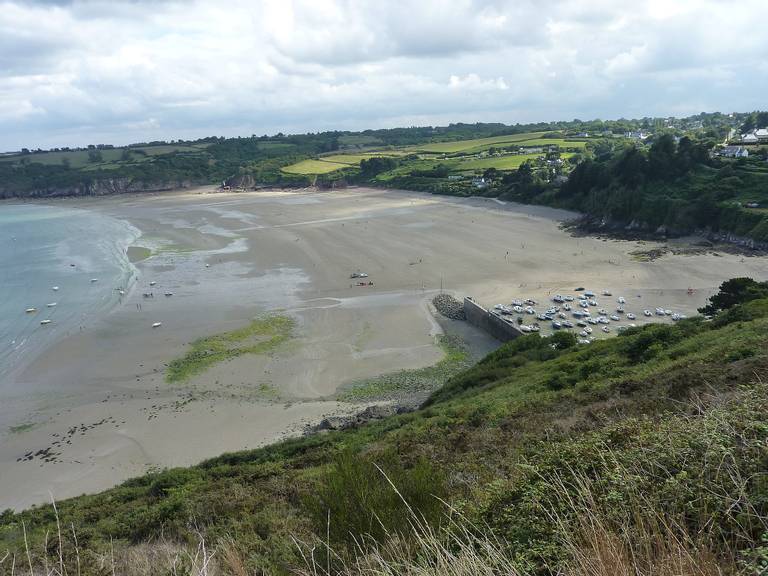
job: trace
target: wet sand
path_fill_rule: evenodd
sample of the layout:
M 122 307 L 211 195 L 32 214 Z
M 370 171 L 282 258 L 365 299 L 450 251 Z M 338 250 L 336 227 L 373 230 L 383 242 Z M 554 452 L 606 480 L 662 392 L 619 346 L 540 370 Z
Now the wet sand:
M 425 304 L 442 288 L 459 296 L 471 295 L 482 304 L 508 303 L 514 297 L 544 299 L 557 293 L 569 293 L 577 286 L 623 294 L 636 313 L 658 305 L 691 315 L 723 280 L 734 276 L 766 277 L 767 260 L 729 255 L 666 256 L 651 262 L 640 262 L 629 253 L 652 248 L 655 244 L 570 237 L 557 223 L 573 215 L 553 209 L 506 204 L 484 199 L 455 199 L 403 192 L 352 188 L 344 191 L 217 193 L 205 188 L 190 193 L 63 200 L 67 204 L 125 219 L 143 232 L 135 246 L 149 248 L 153 255 L 131 250 L 140 277 L 134 288 L 111 313 L 60 342 L 18 373 L 12 387 L 17 393 L 0 407 L 0 508 L 19 508 L 49 499 L 49 492 L 59 499 L 108 487 L 145 471 L 169 466 L 188 465 L 225 452 L 258 446 L 299 431 L 324 415 L 358 408 L 331 400 L 334 391 L 345 383 L 398 369 L 430 366 L 442 357 L 433 337 L 441 330 Z M 280 311 L 296 319 L 295 337 L 266 356 L 242 356 L 216 366 L 182 384 L 165 383 L 162 370 L 195 339 L 240 327 L 265 311 Z M 358 287 L 348 276 L 358 270 L 368 273 L 373 286 Z

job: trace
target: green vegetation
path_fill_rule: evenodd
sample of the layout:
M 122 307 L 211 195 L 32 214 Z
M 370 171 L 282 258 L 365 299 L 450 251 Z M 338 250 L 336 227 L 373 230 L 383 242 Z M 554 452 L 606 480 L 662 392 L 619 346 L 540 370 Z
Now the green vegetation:
M 438 338 L 438 343 L 446 355 L 437 364 L 419 369 L 403 370 L 356 382 L 346 386 L 336 395 L 339 400 L 354 402 L 401 398 L 429 393 L 435 390 L 455 375 L 469 366 L 469 354 L 462 342 L 455 337 L 444 335 Z
M 421 409 L 349 430 L 293 439 L 256 450 L 227 454 L 190 468 L 155 472 L 104 492 L 58 502 L 62 548 L 55 541 L 57 517 L 51 505 L 0 516 L 0 550 L 8 549 L 18 568 L 26 557 L 25 532 L 32 564 L 58 566 L 60 556 L 69 573 L 103 574 L 105 558 L 115 557 L 121 566 L 157 557 L 159 544 L 194 555 L 203 537 L 221 574 L 287 574 L 316 567 L 363 575 L 365 566 L 389 567 L 384 573 L 436 574 L 440 571 L 410 572 L 408 567 L 450 561 L 458 574 L 593 575 L 624 574 L 684 575 L 759 574 L 768 563 L 768 453 L 768 297 L 752 298 L 760 287 L 739 279 L 726 284 L 712 303 L 721 309 L 710 322 L 698 316 L 672 325 L 646 325 L 584 347 L 564 333 L 546 339 L 532 334 L 505 344 L 469 369 L 450 377 Z
M 127 256 L 131 262 L 138 262 L 144 260 L 148 258 L 152 255 L 152 251 L 148 248 L 139 246 L 131 246 L 127 248 Z
M 324 174 L 344 169 L 349 167 L 349 165 L 345 163 L 338 163 L 327 160 L 315 160 L 307 159 L 282 168 L 283 172 L 295 174 L 306 174 L 311 175 L 320 174 Z
M 172 361 L 166 371 L 166 381 L 171 382 L 182 382 L 216 364 L 246 354 L 263 354 L 271 351 L 289 339 L 293 328 L 293 320 L 285 316 L 271 315 L 253 320 L 248 326 L 233 331 L 199 339 L 192 343 L 188 352 L 182 357 Z

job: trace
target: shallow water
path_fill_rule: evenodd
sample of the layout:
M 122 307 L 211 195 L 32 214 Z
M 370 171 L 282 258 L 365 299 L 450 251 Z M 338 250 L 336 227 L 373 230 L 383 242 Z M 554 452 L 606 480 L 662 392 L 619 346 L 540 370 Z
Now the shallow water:
M 20 370 L 37 355 L 59 338 L 78 331 L 121 300 L 120 288 L 127 294 L 135 277 L 135 269 L 127 259 L 126 248 L 139 236 L 139 231 L 128 223 L 87 210 L 37 205 L 10 205 L 0 205 L 0 391 L 7 393 L 7 383 L 11 381 L 10 375 Z M 27 308 L 37 308 L 35 313 L 25 313 Z M 50 324 L 40 325 L 42 320 L 50 320 Z

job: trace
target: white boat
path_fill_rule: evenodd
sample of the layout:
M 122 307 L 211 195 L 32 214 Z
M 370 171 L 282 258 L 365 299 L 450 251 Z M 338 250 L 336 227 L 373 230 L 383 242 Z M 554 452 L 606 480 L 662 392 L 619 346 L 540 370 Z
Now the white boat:
M 52 302 L 45 305 L 49 308 L 51 308 L 57 306 L 57 302 Z
M 51 321 L 50 319 L 46 319 L 46 320 L 39 321 L 41 325 L 46 325 L 51 323 Z
M 566 302 L 572 302 L 574 301 L 574 297 L 570 295 L 566 295 L 563 297 Z
M 519 305 L 515 305 L 513 308 L 514 312 L 519 313 L 523 313 L 524 309 Z
M 612 295 L 610 291 L 608 290 L 603 290 L 602 295 L 606 296 L 610 296 Z
M 29 308 L 28 307 L 25 311 L 25 313 L 33 313 L 37 311 L 37 309 L 33 307 Z
M 563 309 L 567 311 L 571 311 L 572 310 L 572 306 L 570 304 L 566 303 L 565 305 L 564 303 Z
M 521 325 L 520 328 L 521 331 L 526 333 L 530 333 L 531 331 L 531 327 L 526 325 Z
M 585 291 L 584 294 L 587 298 L 593 298 L 595 295 L 595 293 L 591 291 Z
M 553 303 L 554 302 L 557 303 L 563 303 L 564 301 L 564 297 L 558 294 L 552 298 Z
M 59 287 L 57 286 L 53 286 L 52 289 L 54 291 L 58 291 L 59 289 Z
M 621 304 L 625 304 L 626 302 L 625 298 L 623 297 L 619 297 L 617 300 L 618 303 Z
M 537 325 L 535 324 L 530 327 L 530 328 L 532 332 L 538 332 L 540 331 L 540 327 Z
M 635 314 L 631 313 L 627 313 L 627 319 L 632 320 L 634 320 L 636 318 Z
M 161 322 L 156 322 L 152 324 L 152 328 L 157 328 L 163 325 L 162 324 Z
M 91 284 L 92 283 L 94 283 L 98 282 L 98 279 L 97 278 L 94 278 L 90 279 Z
M 664 310 L 664 314 L 668 316 L 672 315 L 672 311 L 667 309 L 668 310 Z
M 587 302 L 589 302 L 589 305 L 593 306 L 597 306 L 598 304 L 597 300 L 591 299 Z
M 563 320 L 561 323 L 563 327 L 568 328 L 572 328 L 574 327 L 573 323 L 568 320 Z
M 522 301 L 518 299 L 514 299 L 511 303 L 512 306 L 517 306 L 521 307 L 523 306 L 523 302 Z
M 604 333 L 608 333 L 610 332 L 610 328 L 608 326 L 604 326 L 603 325 L 602 330 Z
M 606 309 L 602 308 L 601 307 L 598 311 L 599 314 L 603 315 L 607 315 L 608 313 Z
M 150 281 L 149 284 L 151 286 L 155 286 L 157 282 L 155 281 Z
M 124 295 L 125 295 L 125 291 L 124 290 L 120 290 L 118 291 L 121 296 Z
M 616 321 L 620 321 L 620 317 L 616 315 L 611 315 L 610 318 L 611 320 Z
M 562 326 L 560 322 L 554 321 L 552 323 L 552 328 L 556 330 L 557 330 L 563 327 Z
M 525 310 L 526 313 L 532 315 L 536 313 L 534 309 L 532 307 L 528 306 Z
M 596 325 L 599 323 L 599 320 L 594 318 L 588 318 L 587 321 L 589 324 Z
M 643 311 L 643 314 L 647 317 L 653 316 L 652 315 L 651 311 L 646 309 L 646 310 Z
M 593 330 L 590 326 L 586 326 L 585 328 L 584 326 L 584 332 L 588 333 L 586 334 L 590 334 L 594 331 Z
M 656 308 L 655 311 L 656 315 L 661 316 L 665 316 L 665 312 L 664 310 L 660 308 Z
M 581 337 L 586 338 L 587 336 L 587 332 L 582 330 L 579 334 Z
M 626 311 L 625 310 L 622 306 L 620 306 L 616 308 L 616 312 L 620 314 L 622 314 Z
M 172 296 L 174 294 L 171 292 L 166 292 L 164 295 L 168 297 Z
M 607 318 L 608 317 L 602 316 L 597 319 L 599 323 L 603 324 L 607 324 L 611 321 Z

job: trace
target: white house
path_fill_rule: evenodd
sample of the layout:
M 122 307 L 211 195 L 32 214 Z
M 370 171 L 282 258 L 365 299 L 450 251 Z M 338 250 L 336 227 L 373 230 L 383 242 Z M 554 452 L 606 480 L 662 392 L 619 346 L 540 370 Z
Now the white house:
M 750 133 L 742 135 L 741 142 L 744 144 L 756 144 L 759 142 L 759 138 L 753 133 Z
M 754 135 L 758 138 L 758 140 L 762 142 L 763 141 L 768 140 L 768 128 L 761 128 L 754 131 Z
M 726 146 L 720 150 L 719 155 L 724 157 L 739 158 L 746 158 L 749 154 L 747 149 L 743 147 L 739 146 Z

